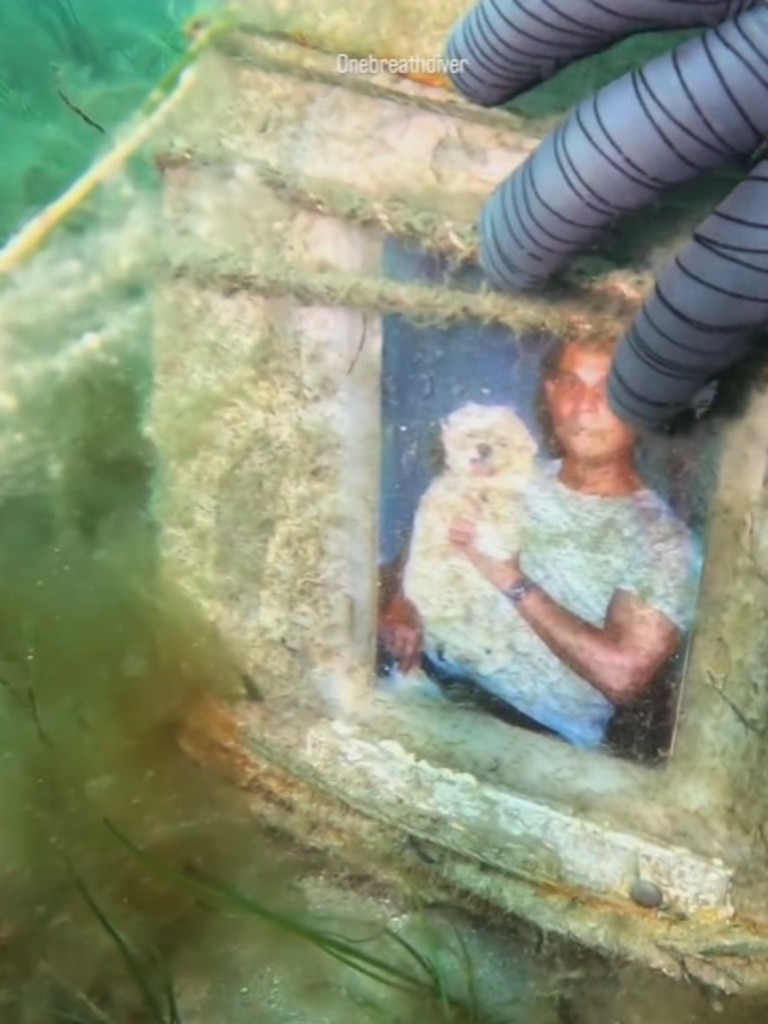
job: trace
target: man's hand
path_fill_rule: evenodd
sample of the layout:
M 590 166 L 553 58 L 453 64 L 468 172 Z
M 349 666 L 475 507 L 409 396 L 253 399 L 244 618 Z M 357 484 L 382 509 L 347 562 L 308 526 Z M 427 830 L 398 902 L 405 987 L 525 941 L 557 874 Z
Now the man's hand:
M 449 538 L 451 545 L 469 557 L 470 553 L 476 549 L 477 539 L 477 523 L 475 519 L 465 515 L 456 517 L 453 519 L 449 529 Z
M 506 290 L 540 288 L 577 253 L 587 250 L 606 227 L 625 213 L 650 203 L 659 191 L 694 179 L 700 172 L 726 164 L 733 157 L 752 159 L 768 138 L 768 3 L 756 0 L 480 0 L 455 27 L 447 46 L 447 57 L 462 61 L 452 83 L 470 100 L 484 106 L 500 106 L 575 61 L 638 31 L 701 27 L 708 30 L 588 97 L 489 198 L 480 224 L 480 259 L 489 278 Z M 694 405 L 703 388 L 749 352 L 752 332 L 768 324 L 768 219 L 768 160 L 763 158 L 705 222 L 664 270 L 646 304 L 619 345 L 609 384 L 609 397 L 615 414 L 636 428 L 658 428 Z
M 499 590 L 504 590 L 521 582 L 524 577 L 519 564 L 519 553 L 507 561 L 493 558 L 481 552 L 477 546 L 477 520 L 468 516 L 459 516 L 453 520 L 449 529 L 449 540 L 454 549 L 465 556 L 488 581 Z
M 419 664 L 423 649 L 423 627 L 421 617 L 416 606 L 399 590 L 381 614 L 379 620 L 379 638 L 390 653 L 395 657 L 402 672 L 408 673 Z

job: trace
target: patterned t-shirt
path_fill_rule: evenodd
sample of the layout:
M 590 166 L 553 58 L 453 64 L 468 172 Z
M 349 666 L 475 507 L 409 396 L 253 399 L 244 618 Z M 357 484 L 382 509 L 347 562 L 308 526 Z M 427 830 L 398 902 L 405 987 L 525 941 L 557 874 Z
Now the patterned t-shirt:
M 609 605 L 617 589 L 633 593 L 685 632 L 692 626 L 701 559 L 693 534 L 658 495 L 646 488 L 627 497 L 589 496 L 566 487 L 559 479 L 560 462 L 538 466 L 527 490 L 521 554 L 521 569 L 560 605 L 594 626 L 603 627 Z M 552 653 L 517 612 L 510 620 L 513 655 L 507 668 L 483 676 L 479 683 L 533 718 L 581 747 L 599 745 L 615 709 L 611 702 Z

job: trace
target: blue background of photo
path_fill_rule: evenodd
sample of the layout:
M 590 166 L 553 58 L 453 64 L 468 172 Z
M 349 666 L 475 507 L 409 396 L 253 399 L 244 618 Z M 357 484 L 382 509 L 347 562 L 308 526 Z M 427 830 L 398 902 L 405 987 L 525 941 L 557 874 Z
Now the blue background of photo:
M 398 557 L 407 542 L 416 506 L 435 473 L 430 459 L 436 423 L 467 402 L 513 406 L 535 436 L 539 434 L 534 413 L 540 361 L 548 343 L 543 338 L 525 339 L 517 337 L 510 329 L 495 325 L 461 324 L 445 327 L 416 325 L 400 316 L 385 317 L 382 376 L 382 427 L 383 431 L 380 563 L 384 565 Z M 446 283 L 452 278 L 436 259 L 390 240 L 385 248 L 384 271 L 389 279 L 411 281 L 415 279 L 438 285 Z M 471 287 L 475 282 L 467 274 L 461 283 Z

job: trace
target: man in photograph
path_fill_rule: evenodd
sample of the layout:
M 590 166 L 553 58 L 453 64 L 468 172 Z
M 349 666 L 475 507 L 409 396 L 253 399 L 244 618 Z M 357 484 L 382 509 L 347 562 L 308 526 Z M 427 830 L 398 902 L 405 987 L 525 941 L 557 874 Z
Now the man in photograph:
M 553 444 L 558 457 L 537 465 L 526 492 L 520 550 L 507 560 L 488 556 L 478 546 L 478 519 L 471 513 L 456 517 L 448 528 L 453 549 L 502 595 L 510 608 L 511 653 L 505 665 L 485 673 L 469 672 L 469 680 L 514 709 L 522 718 L 581 747 L 600 746 L 617 707 L 638 700 L 679 648 L 692 620 L 699 565 L 695 543 L 689 529 L 641 479 L 635 464 L 636 434 L 612 414 L 605 395 L 613 348 L 599 338 L 566 342 L 549 357 L 542 373 L 541 408 L 546 443 Z M 419 610 L 403 591 L 402 580 L 408 552 L 382 575 L 379 632 L 381 643 L 406 675 L 423 664 L 461 676 L 463 666 L 451 657 L 450 648 L 430 649 Z

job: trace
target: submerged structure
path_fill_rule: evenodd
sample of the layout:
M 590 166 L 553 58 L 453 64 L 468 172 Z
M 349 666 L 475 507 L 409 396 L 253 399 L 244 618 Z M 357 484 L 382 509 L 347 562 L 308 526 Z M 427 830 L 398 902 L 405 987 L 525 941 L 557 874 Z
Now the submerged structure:
M 276 8 L 240 23 L 197 59 L 165 119 L 152 129 L 151 146 L 163 178 L 162 205 L 135 224 L 126 209 L 121 231 L 163 241 L 163 276 L 155 285 L 150 352 L 152 384 L 147 430 L 156 458 L 151 504 L 160 567 L 183 585 L 224 640 L 245 695 L 231 701 L 201 701 L 178 738 L 189 756 L 248 791 L 259 817 L 388 878 L 415 881 L 426 896 L 511 914 L 595 948 L 727 991 L 758 991 L 767 983 L 768 909 L 762 781 L 768 760 L 765 610 L 768 588 L 768 521 L 765 501 L 768 397 L 756 389 L 742 417 L 648 449 L 648 473 L 695 538 L 701 562 L 693 627 L 648 701 L 629 707 L 606 745 L 588 750 L 506 720 L 499 706 L 452 700 L 385 667 L 377 640 L 383 569 L 399 556 L 420 496 L 431 478 L 429 439 L 447 413 L 468 404 L 502 404 L 494 383 L 509 365 L 510 400 L 533 431 L 542 352 L 560 339 L 622 332 L 653 266 L 585 259 L 547 296 L 504 296 L 485 287 L 474 269 L 477 214 L 491 190 L 534 150 L 549 122 L 472 108 L 420 66 L 406 76 L 339 60 L 339 55 L 434 58 L 459 10 L 420 8 L 412 27 L 356 4 L 353 32 L 345 6 L 325 4 L 298 20 Z M 109 324 L 88 325 L 89 298 L 83 291 L 71 318 L 83 353 L 102 351 Z M 92 279 L 94 290 L 119 287 L 131 268 L 129 237 L 120 259 L 112 252 Z

